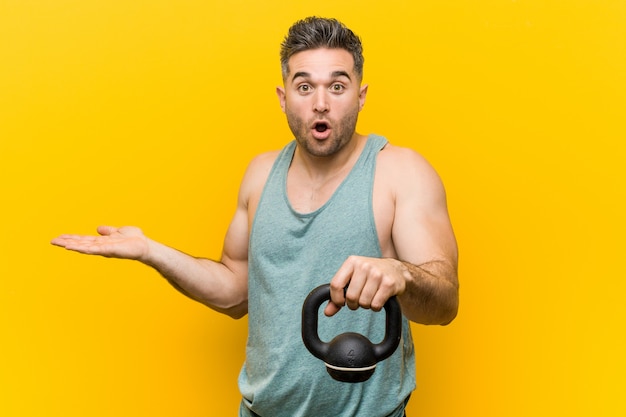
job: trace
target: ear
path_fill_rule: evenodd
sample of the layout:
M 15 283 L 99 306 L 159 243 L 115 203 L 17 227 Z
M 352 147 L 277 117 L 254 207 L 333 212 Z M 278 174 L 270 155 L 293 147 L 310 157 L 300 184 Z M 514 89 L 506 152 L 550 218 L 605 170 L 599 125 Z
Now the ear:
M 280 105 L 283 112 L 285 112 L 285 89 L 279 86 L 277 87 L 276 88 L 276 93 L 279 99 Z
M 360 87 L 359 98 L 359 112 L 364 107 L 365 103 L 365 101 L 368 89 L 368 85 L 367 84 Z

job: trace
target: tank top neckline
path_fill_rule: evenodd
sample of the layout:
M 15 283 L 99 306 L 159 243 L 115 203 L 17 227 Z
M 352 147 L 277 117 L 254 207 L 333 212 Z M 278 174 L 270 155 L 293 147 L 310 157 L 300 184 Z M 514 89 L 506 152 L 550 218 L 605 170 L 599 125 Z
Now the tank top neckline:
M 372 140 L 377 136 L 370 133 L 367 137 L 366 142 L 357 160 L 346 176 L 337 187 L 326 201 L 318 208 L 310 212 L 299 212 L 292 205 L 287 192 L 287 182 L 288 172 L 294 157 L 297 145 L 295 140 L 290 143 L 287 151 L 286 158 L 288 162 L 285 166 L 282 173 L 282 193 L 286 204 L 292 214 L 297 217 L 303 219 L 314 217 L 323 211 L 328 206 L 329 206 L 335 197 L 350 179 L 366 157 L 371 152 L 371 148 L 375 145 L 375 140 Z

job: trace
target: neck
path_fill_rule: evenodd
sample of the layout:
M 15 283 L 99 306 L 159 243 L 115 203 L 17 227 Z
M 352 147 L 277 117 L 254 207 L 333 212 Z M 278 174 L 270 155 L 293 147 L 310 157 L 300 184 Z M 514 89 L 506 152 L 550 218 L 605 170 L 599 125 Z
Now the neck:
M 312 181 L 323 181 L 336 176 L 344 172 L 348 169 L 352 167 L 358 158 L 365 144 L 367 137 L 355 133 L 349 142 L 344 145 L 339 151 L 331 155 L 325 156 L 315 156 L 305 151 L 302 147 L 298 145 L 295 152 L 292 167 L 301 169 Z

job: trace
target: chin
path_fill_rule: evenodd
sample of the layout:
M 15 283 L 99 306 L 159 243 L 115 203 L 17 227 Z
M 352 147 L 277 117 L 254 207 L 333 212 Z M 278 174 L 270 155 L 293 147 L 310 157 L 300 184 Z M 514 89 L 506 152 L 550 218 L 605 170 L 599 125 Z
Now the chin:
M 327 157 L 332 156 L 339 152 L 346 144 L 340 141 L 335 139 L 330 138 L 326 140 L 321 142 L 315 139 L 305 140 L 304 141 L 298 140 L 299 145 L 309 154 L 316 157 Z

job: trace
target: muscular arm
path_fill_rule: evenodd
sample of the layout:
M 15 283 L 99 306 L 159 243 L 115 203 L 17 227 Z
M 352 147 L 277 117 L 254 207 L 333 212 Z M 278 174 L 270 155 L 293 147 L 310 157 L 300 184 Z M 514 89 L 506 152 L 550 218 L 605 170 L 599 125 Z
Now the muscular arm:
M 457 271 L 458 255 L 456 242 L 448 214 L 444 187 L 435 171 L 416 154 L 408 159 L 416 161 L 411 163 L 413 170 L 412 180 L 401 184 L 396 197 L 396 210 L 392 232 L 394 246 L 403 267 L 403 275 L 406 285 L 404 292 L 398 296 L 405 315 L 411 320 L 425 324 L 448 324 L 455 318 L 458 308 L 458 280 Z
M 456 317 L 458 306 L 457 246 L 447 210 L 445 191 L 438 174 L 421 156 L 407 149 L 389 147 L 381 152 L 377 169 L 381 172 L 381 195 L 393 204 L 385 204 L 383 218 L 390 222 L 378 232 L 384 234 L 390 230 L 390 244 L 383 247 L 383 259 L 351 256 L 342 266 L 331 282 L 331 296 L 333 301 L 326 309 L 326 313 L 332 315 L 344 304 L 353 309 L 360 307 L 380 310 L 389 297 L 397 295 L 404 315 L 412 321 L 424 324 L 448 324 Z M 342 289 L 350 283 L 344 297 Z
M 432 261 L 418 266 L 401 260 L 402 269 L 406 282 L 406 290 L 399 297 L 404 314 L 412 321 L 423 324 L 434 324 L 447 325 L 456 317 L 458 306 L 458 285 L 456 281 L 456 269 L 444 261 Z
M 237 208 L 225 238 L 222 257 L 219 262 L 189 255 L 146 237 L 139 228 L 128 226 L 118 228 L 109 226 L 98 226 L 98 236 L 62 235 L 52 240 L 51 244 L 82 253 L 116 258 L 136 260 L 154 268 L 178 290 L 187 296 L 206 305 L 215 310 L 238 319 L 247 313 L 248 225 L 248 205 L 251 193 L 259 186 L 259 175 L 249 168 L 240 188 Z
M 244 207 L 238 207 L 226 235 L 222 257 L 219 262 L 203 258 L 191 256 L 152 240 L 148 240 L 148 246 L 149 250 L 146 256 L 139 260 L 157 270 L 175 288 L 187 296 L 217 311 L 228 315 L 234 318 L 242 318 L 247 312 L 247 215 Z

